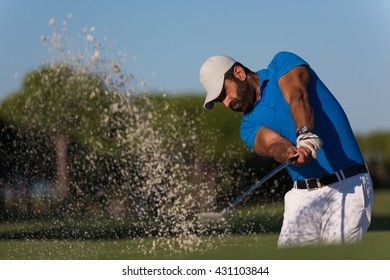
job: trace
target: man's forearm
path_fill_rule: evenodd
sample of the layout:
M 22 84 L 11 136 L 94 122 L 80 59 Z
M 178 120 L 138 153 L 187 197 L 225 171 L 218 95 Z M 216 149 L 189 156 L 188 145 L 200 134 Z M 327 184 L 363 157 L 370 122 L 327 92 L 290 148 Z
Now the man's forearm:
M 295 150 L 296 150 L 295 146 L 288 140 L 284 138 L 283 138 L 270 145 L 267 150 L 267 156 L 271 157 L 275 160 L 279 162 L 283 162 L 295 154 Z
M 303 98 L 305 97 L 301 97 L 296 99 L 291 100 L 290 106 L 290 110 L 296 127 L 296 133 L 300 128 L 304 127 L 308 127 L 309 129 L 314 130 L 314 114 L 312 110 L 308 99 Z

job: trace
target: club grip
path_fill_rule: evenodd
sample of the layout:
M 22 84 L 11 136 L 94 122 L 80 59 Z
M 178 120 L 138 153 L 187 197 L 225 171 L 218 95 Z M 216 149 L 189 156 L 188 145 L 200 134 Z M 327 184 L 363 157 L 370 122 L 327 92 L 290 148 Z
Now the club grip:
M 297 160 L 299 156 L 298 154 L 294 154 L 293 156 L 288 159 L 287 163 L 289 164 Z

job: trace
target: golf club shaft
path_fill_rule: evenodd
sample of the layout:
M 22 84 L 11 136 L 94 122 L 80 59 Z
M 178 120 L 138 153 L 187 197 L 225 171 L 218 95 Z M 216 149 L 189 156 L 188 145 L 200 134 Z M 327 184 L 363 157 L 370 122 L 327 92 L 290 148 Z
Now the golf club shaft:
M 298 154 L 296 154 L 290 158 L 285 162 L 281 164 L 273 170 L 267 174 L 261 179 L 256 182 L 242 194 L 236 199 L 227 207 L 223 209 L 221 213 L 226 213 L 230 211 L 235 207 L 244 199 L 249 195 L 256 189 L 261 185 L 290 164 L 298 158 Z

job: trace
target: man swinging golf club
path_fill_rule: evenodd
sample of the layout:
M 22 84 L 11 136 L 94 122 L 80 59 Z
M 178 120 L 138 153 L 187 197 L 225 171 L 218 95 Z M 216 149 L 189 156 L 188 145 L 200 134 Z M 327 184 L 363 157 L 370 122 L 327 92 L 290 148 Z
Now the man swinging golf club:
M 258 155 L 271 157 L 279 162 L 285 162 L 296 154 L 298 158 L 286 166 L 293 181 L 293 188 L 285 194 L 285 207 L 283 223 L 278 242 L 279 247 L 307 245 L 316 245 L 338 243 L 348 243 L 360 241 L 367 231 L 370 223 L 373 194 L 372 181 L 348 120 L 341 106 L 306 61 L 291 52 L 280 52 L 273 57 L 267 68 L 257 72 L 253 72 L 229 56 L 221 55 L 211 57 L 204 62 L 200 70 L 200 80 L 207 93 L 203 108 L 211 110 L 215 102 L 219 102 L 234 111 L 243 113 L 240 129 L 241 139 Z

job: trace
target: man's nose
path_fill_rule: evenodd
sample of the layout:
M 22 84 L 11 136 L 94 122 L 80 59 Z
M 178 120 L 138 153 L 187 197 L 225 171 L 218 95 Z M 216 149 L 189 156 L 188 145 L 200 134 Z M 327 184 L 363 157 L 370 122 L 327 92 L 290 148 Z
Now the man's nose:
M 224 106 L 228 108 L 229 108 L 230 98 L 229 99 L 226 95 L 226 97 L 223 101 Z

